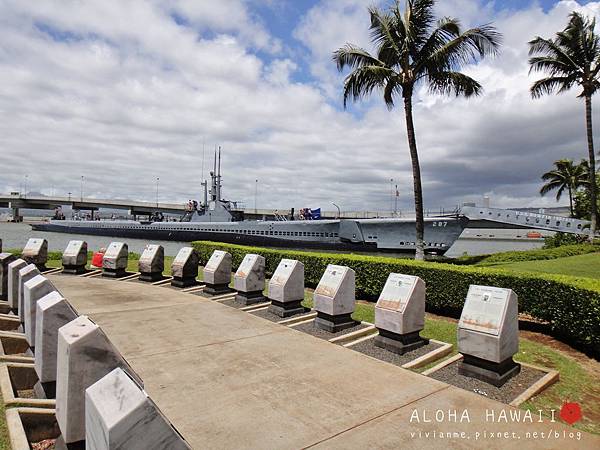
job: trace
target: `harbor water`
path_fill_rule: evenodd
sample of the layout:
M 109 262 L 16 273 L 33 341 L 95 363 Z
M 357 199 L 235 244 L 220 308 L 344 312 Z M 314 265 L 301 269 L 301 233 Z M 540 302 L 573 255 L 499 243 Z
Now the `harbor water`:
M 518 250 L 528 250 L 542 247 L 544 243 L 543 238 L 533 238 L 527 237 L 531 230 L 496 229 L 473 229 L 467 228 L 446 254 L 447 257 L 458 257 L 465 254 L 476 255 Z M 124 238 L 47 232 L 33 231 L 27 223 L 12 223 L 0 222 L 0 237 L 3 242 L 3 249 L 22 249 L 29 238 L 35 237 L 48 239 L 49 251 L 63 251 L 70 240 L 83 240 L 87 242 L 90 250 L 96 250 L 102 247 L 107 247 L 111 241 L 123 241 Z M 153 241 L 152 243 L 163 245 L 166 256 L 175 256 L 181 247 L 189 244 L 185 242 L 165 241 Z M 142 239 L 126 239 L 129 250 L 140 254 L 149 242 Z M 394 257 L 409 257 L 407 253 L 399 254 L 382 253 L 382 255 Z M 553 234 L 552 232 L 540 231 L 541 237 Z

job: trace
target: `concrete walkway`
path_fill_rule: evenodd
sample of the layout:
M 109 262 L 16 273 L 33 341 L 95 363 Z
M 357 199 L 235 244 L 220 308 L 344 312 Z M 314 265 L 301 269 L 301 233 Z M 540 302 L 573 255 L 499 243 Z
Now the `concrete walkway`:
M 600 437 L 579 432 L 559 422 L 543 421 L 497 422 L 503 409 L 507 415 L 519 410 L 369 357 L 212 301 L 166 288 L 129 282 L 51 274 L 50 279 L 79 313 L 87 315 L 101 327 L 143 380 L 146 391 L 193 448 L 362 448 L 600 448 Z M 493 433 L 508 433 L 508 438 L 489 435 Z M 440 439 L 440 432 L 457 434 Z M 493 412 L 496 421 L 489 420 Z M 463 414 L 466 409 L 469 422 Z

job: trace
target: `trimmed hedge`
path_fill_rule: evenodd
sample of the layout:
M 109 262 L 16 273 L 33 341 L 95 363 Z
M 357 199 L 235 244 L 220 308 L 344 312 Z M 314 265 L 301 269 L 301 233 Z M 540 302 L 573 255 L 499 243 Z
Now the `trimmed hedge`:
M 272 249 L 201 241 L 191 243 L 199 253 L 201 264 L 205 264 L 216 249 L 232 253 L 233 265 L 237 269 L 246 253 L 260 254 L 266 258 L 266 274 L 272 274 L 282 258 L 297 259 L 305 264 L 305 286 L 312 287 L 317 285 L 328 264 L 346 265 L 356 271 L 356 288 L 358 296 L 374 299 L 378 297 L 389 274 L 393 272 L 419 276 L 426 282 L 428 309 L 461 311 L 470 284 L 487 285 L 513 289 L 519 297 L 519 312 L 549 324 L 551 330 L 573 344 L 596 353 L 600 353 L 600 280 L 580 278 L 558 275 L 515 273 L 501 269 L 474 267 L 384 257 Z
M 596 244 L 592 245 L 588 244 L 577 244 L 575 245 L 567 245 L 559 247 L 546 249 L 539 249 L 523 251 L 517 251 L 503 252 L 489 255 L 475 256 L 464 256 L 458 258 L 452 262 L 461 265 L 476 264 L 480 266 L 516 262 L 540 260 L 549 260 L 592 253 L 600 251 L 600 246 Z

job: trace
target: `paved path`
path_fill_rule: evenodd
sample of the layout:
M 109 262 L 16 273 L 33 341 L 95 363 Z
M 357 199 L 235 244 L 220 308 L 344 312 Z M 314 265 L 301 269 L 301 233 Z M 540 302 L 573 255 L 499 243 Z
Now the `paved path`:
M 465 391 L 212 301 L 164 288 L 137 283 L 59 275 L 51 275 L 52 281 L 80 314 L 86 314 L 101 327 L 143 380 L 146 391 L 193 448 L 327 448 L 526 448 L 600 448 L 600 437 L 582 433 L 580 442 L 567 436 L 578 431 L 558 422 L 495 423 L 486 421 L 486 411 L 498 417 L 503 409 L 508 415 L 514 408 Z M 464 436 L 441 438 L 432 432 L 465 432 Z M 509 432 L 510 438 L 489 437 L 490 432 Z M 446 416 L 440 424 L 434 420 L 438 409 Z M 410 419 L 416 409 L 422 423 Z M 470 421 L 459 421 L 465 409 Z M 457 421 L 447 413 L 457 411 Z M 423 424 L 423 413 L 432 421 Z M 527 432 L 537 432 L 539 437 L 527 436 Z

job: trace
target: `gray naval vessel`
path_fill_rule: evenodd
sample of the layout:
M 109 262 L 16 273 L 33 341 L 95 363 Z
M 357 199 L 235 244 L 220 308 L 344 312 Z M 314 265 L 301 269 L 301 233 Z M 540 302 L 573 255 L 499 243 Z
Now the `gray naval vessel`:
M 116 220 L 86 221 L 68 220 L 52 220 L 48 222 L 32 224 L 33 230 L 154 240 L 189 241 L 203 240 L 248 245 L 367 252 L 415 252 L 415 220 L 406 218 L 383 218 L 361 219 L 245 221 L 232 207 L 232 203 L 221 198 L 221 186 L 220 164 L 218 170 L 215 157 L 215 170 L 210 172 L 211 186 L 209 191 L 207 181 L 201 182 L 204 189 L 204 199 L 197 209 L 186 212 L 179 222 Z M 452 214 L 425 218 L 425 252 L 443 255 L 449 249 L 465 228 L 528 228 L 571 233 L 583 233 L 590 222 L 556 216 L 501 209 L 464 206 Z

